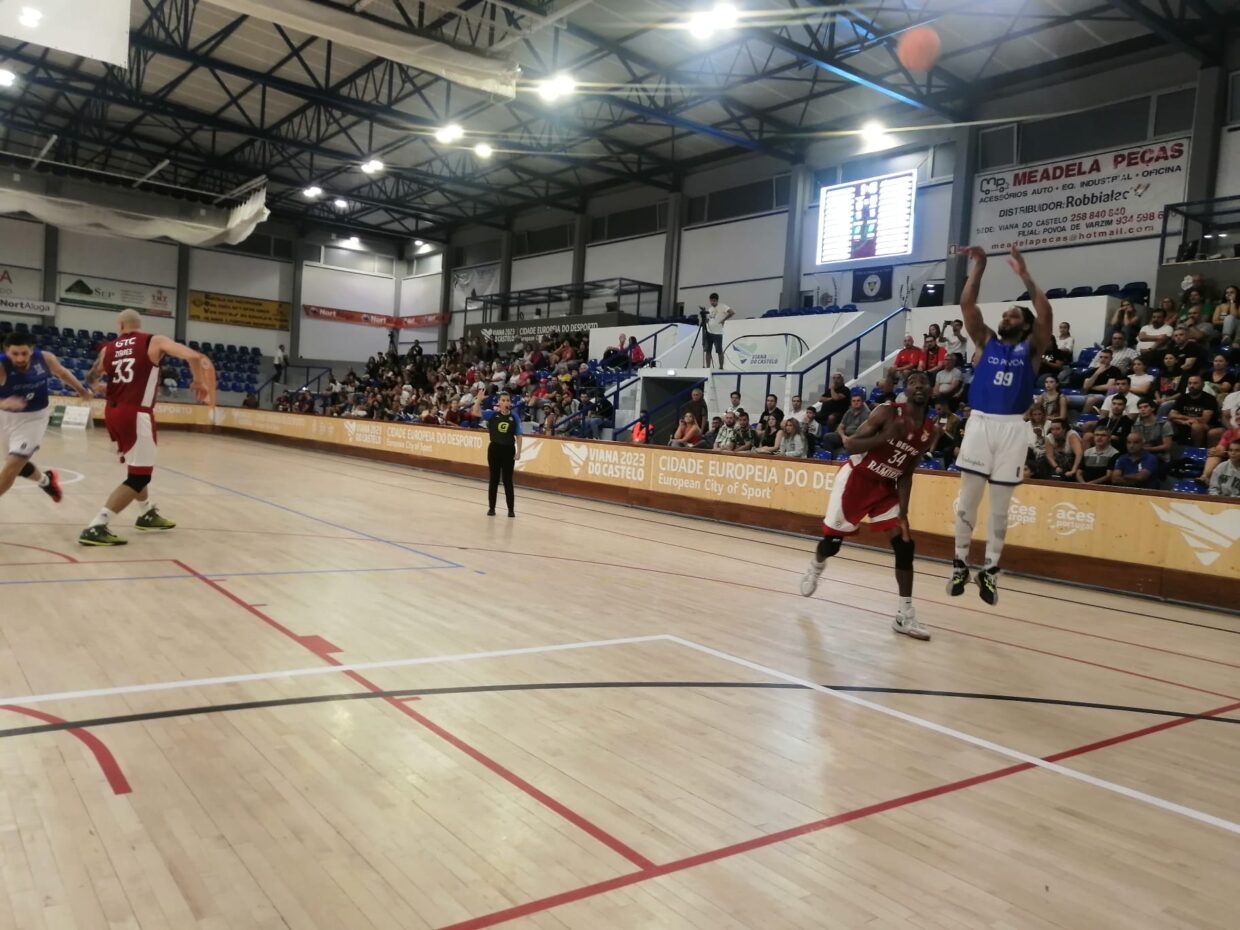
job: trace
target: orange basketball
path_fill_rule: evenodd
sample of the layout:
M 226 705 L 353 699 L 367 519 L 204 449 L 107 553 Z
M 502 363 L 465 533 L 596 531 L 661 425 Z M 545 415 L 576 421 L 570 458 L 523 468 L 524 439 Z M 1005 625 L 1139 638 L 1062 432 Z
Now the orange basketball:
M 928 26 L 918 26 L 902 34 L 897 42 L 897 54 L 900 61 L 906 68 L 916 71 L 928 71 L 938 59 L 941 49 L 941 41 L 936 31 Z

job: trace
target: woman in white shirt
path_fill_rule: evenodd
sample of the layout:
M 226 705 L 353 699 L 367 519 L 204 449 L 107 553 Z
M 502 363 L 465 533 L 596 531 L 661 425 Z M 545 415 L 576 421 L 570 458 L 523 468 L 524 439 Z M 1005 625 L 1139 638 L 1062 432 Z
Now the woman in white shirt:
M 1057 346 L 1060 350 L 1068 353 L 1070 357 L 1075 358 L 1074 347 L 1074 339 L 1071 334 L 1070 325 L 1068 322 L 1060 322 L 1056 342 Z
M 1130 388 L 1129 408 L 1130 412 L 1134 411 L 1139 400 L 1152 399 L 1154 387 L 1154 377 L 1149 374 L 1145 362 L 1139 358 L 1135 358 L 1132 363 L 1132 370 L 1129 376 Z

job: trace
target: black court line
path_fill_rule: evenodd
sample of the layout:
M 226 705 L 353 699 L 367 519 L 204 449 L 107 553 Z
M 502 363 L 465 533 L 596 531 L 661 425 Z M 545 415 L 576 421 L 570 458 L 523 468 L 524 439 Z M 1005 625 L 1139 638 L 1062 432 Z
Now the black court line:
M 687 527 L 676 523 L 648 519 L 610 510 L 567 503 L 565 499 L 597 503 L 593 499 L 563 492 L 551 492 L 527 487 L 523 492 L 538 495 L 539 502 L 589 513 L 640 521 L 652 525 L 692 532 L 804 554 L 810 551 L 808 547 L 786 545 L 769 540 L 757 539 L 707 529 Z M 1073 605 L 1123 613 L 1142 618 L 1184 625 L 1240 636 L 1240 629 L 1233 629 L 1110 605 L 1091 602 L 1082 603 L 1067 597 L 1004 585 L 1004 591 Z M 443 478 L 441 473 L 411 466 L 403 470 L 376 464 L 365 459 L 345 456 L 350 464 L 364 469 L 461 489 L 463 481 L 478 483 L 482 480 L 457 475 L 457 482 Z M 1047 584 L 1062 584 L 1083 590 L 1095 590 L 1105 594 L 1123 594 L 1112 590 L 1085 585 L 1033 578 Z M 713 518 L 678 513 L 682 519 L 719 525 L 737 525 Z M 883 564 L 841 554 L 834 558 L 861 565 L 882 568 Z M 816 536 L 753 528 L 759 532 L 773 533 L 814 541 Z M 667 515 L 666 511 L 627 504 L 623 509 L 637 510 L 647 514 Z M 915 574 L 945 582 L 947 575 L 915 568 Z M 259 440 L 233 436 L 226 436 L 249 445 L 268 445 Z M 310 450 L 317 456 L 330 459 L 340 457 L 327 453 Z M 1200 606 L 1189 602 L 1168 601 L 1189 608 Z M 792 571 L 783 566 L 764 566 L 776 570 Z M 556 520 L 547 515 L 529 514 L 543 519 Z M 725 553 L 708 553 L 721 557 L 729 558 Z M 412 493 L 420 493 L 412 488 L 402 488 Z M 1158 604 L 1158 600 L 1150 599 L 1150 604 Z M 464 498 L 451 498 L 464 503 Z M 1031 577 L 1014 574 L 1010 577 Z M 673 547 L 677 543 L 662 543 Z
M 0 730 L 0 738 L 7 738 L 192 716 L 260 709 L 376 699 L 531 691 L 604 690 L 615 689 L 734 689 L 811 691 L 803 685 L 779 682 L 657 681 L 614 681 L 486 685 L 340 693 L 189 707 L 131 714 L 74 720 Z M 1179 712 L 1171 710 L 1059 699 L 983 693 L 869 686 L 827 685 L 831 690 L 843 692 L 939 697 L 1082 708 L 1233 724 L 1240 724 L 1240 719 Z

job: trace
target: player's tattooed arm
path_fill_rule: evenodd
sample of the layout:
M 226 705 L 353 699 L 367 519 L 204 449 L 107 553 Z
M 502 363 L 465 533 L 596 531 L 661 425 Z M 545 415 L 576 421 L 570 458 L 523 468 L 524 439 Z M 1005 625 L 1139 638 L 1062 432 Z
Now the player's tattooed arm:
M 95 362 L 86 377 L 86 385 L 94 392 L 98 393 L 100 390 L 99 383 L 104 371 L 104 353 L 101 351 L 97 357 Z
M 1014 244 L 1010 249 L 1009 265 L 1021 280 L 1030 296 L 1035 314 L 1035 319 L 1031 347 L 1035 355 L 1040 355 L 1050 346 L 1054 345 L 1053 312 L 1051 305 L 1044 292 L 1033 279 L 1023 256 Z
M 78 380 L 72 372 L 65 368 L 54 354 L 44 351 L 43 355 L 44 361 L 49 371 L 60 380 L 74 389 L 82 398 L 89 399 L 92 395 L 92 391 Z

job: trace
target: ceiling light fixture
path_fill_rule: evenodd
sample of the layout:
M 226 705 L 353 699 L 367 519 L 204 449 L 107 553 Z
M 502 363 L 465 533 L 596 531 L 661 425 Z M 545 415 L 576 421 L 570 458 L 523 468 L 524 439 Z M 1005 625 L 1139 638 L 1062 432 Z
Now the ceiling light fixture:
M 361 243 L 358 236 L 354 235 L 349 237 L 346 241 L 347 244 L 353 247 L 360 247 Z
M 321 196 L 323 192 L 321 188 L 317 186 L 310 186 L 303 190 L 303 196 L 309 199 L 316 199 Z
M 475 145 L 473 150 L 476 156 L 482 159 L 488 159 L 493 155 L 494 151 L 491 145 L 484 142 L 481 142 Z
M 862 152 L 872 152 L 891 147 L 894 143 L 894 139 L 888 134 L 886 126 L 882 122 L 872 120 L 864 123 L 859 132 L 863 145 Z
M 17 77 L 15 73 L 8 69 L 0 69 L 0 87 L 6 88 L 11 87 L 15 84 Z
M 342 198 L 338 198 L 333 201 L 333 205 L 336 209 L 341 210 L 347 209 L 348 205 L 348 202 Z
M 441 128 L 435 132 L 435 136 L 436 141 L 442 144 L 450 144 L 459 141 L 464 135 L 464 131 L 462 127 L 457 124 L 450 124 Z
M 376 159 L 372 159 L 360 165 L 360 170 L 367 175 L 371 175 L 383 171 L 385 166 L 382 162 Z
M 698 40 L 708 40 L 720 32 L 735 28 L 739 21 L 739 12 L 733 4 L 727 3 L 717 3 L 712 9 L 698 11 L 691 14 L 685 24 L 685 28 Z
M 18 18 L 19 24 L 24 27 L 34 29 L 40 26 L 44 14 L 39 9 L 31 7 L 23 7 Z
M 424 242 L 423 240 L 418 239 L 414 240 L 414 247 L 419 247 L 423 246 Z
M 554 102 L 575 92 L 576 88 L 576 81 L 569 75 L 565 73 L 560 73 L 541 82 L 538 87 L 538 94 L 545 102 Z

